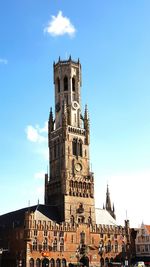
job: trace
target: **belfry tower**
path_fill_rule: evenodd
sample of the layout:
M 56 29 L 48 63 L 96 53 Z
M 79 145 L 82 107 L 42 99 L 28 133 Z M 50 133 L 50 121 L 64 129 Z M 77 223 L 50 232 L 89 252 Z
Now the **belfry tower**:
M 51 108 L 50 111 L 48 126 L 49 163 L 50 174 L 45 174 L 45 204 L 55 206 L 58 208 L 60 216 L 60 222 L 83 223 L 95 224 L 95 213 L 94 190 L 94 180 L 93 173 L 90 172 L 89 155 L 89 144 L 90 140 L 89 135 L 89 119 L 86 105 L 84 113 L 82 117 L 81 108 L 81 65 L 79 61 L 75 62 L 70 57 L 69 60 L 63 61 L 59 58 L 58 62 L 53 64 L 54 72 L 55 107 L 55 118 Z

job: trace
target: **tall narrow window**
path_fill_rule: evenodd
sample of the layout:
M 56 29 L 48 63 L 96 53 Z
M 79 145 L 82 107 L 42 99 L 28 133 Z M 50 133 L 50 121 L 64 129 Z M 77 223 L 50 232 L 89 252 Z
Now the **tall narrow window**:
M 68 89 L 68 79 L 66 75 L 64 78 L 64 91 L 67 91 Z
M 83 157 L 82 156 L 82 142 L 83 141 L 79 140 L 78 147 L 78 152 L 79 156 Z
M 57 78 L 57 85 L 58 93 L 60 93 L 60 80 L 61 79 Z
M 77 155 L 77 139 L 73 139 L 72 145 L 73 155 Z
M 75 91 L 75 78 L 73 76 L 72 81 L 72 91 Z

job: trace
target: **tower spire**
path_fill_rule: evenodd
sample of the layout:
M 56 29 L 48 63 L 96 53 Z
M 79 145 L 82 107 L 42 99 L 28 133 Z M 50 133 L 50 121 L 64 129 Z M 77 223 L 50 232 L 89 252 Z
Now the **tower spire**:
M 116 218 L 115 212 L 114 203 L 112 208 L 111 203 L 111 202 L 109 190 L 108 184 L 107 183 L 106 197 L 106 203 L 105 207 L 106 209 L 115 220 Z

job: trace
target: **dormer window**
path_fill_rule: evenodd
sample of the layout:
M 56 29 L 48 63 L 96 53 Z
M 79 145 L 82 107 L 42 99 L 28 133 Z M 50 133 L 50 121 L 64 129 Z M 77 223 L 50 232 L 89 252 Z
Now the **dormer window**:
M 66 75 L 64 78 L 64 91 L 68 91 L 68 77 Z

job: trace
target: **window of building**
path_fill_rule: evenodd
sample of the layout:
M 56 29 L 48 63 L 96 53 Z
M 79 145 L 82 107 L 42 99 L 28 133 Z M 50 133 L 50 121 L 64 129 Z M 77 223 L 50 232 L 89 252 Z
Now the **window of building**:
M 115 253 L 119 252 L 118 251 L 118 243 L 119 242 L 115 241 Z
M 53 258 L 50 260 L 50 267 L 55 267 L 55 262 Z
M 53 251 L 57 251 L 57 239 L 55 237 L 53 244 Z
M 34 236 L 37 236 L 37 230 L 34 230 Z
M 75 91 L 75 78 L 73 76 L 72 81 L 72 91 Z
M 34 267 L 34 259 L 32 257 L 29 262 L 29 266 L 32 267 Z
M 47 236 L 47 230 L 44 231 L 44 236 Z
M 80 234 L 80 243 L 84 244 L 85 242 L 85 233 L 82 231 Z
M 40 264 L 41 262 L 39 258 L 37 259 L 36 260 L 36 267 L 40 267 Z
M 72 145 L 73 155 L 75 155 L 76 157 L 77 153 L 77 139 L 73 139 Z
M 35 250 L 36 252 L 37 248 L 37 238 L 35 238 L 33 242 L 33 247 L 32 245 L 33 250 Z
M 43 244 L 43 249 L 44 251 L 48 250 L 48 242 L 47 238 L 45 238 Z
M 56 262 L 56 267 L 60 267 L 61 263 L 60 264 L 60 259 L 57 259 Z
M 65 239 L 61 238 L 60 243 L 60 252 L 64 251 L 64 240 Z
M 60 92 L 60 80 L 61 79 L 57 78 L 57 88 L 59 94 Z
M 64 91 L 68 91 L 68 77 L 66 75 L 64 78 Z
M 78 155 L 82 157 L 82 140 L 79 140 L 78 147 Z
M 74 235 L 71 235 L 71 243 L 75 242 L 74 241 Z

